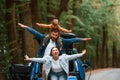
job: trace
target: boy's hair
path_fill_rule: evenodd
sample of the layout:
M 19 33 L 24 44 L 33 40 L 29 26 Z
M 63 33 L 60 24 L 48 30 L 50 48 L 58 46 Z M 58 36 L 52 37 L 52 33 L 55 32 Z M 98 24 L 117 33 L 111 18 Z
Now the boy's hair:
M 60 30 L 56 28 L 54 28 L 50 30 L 50 33 L 53 32 L 57 33 L 57 31 L 60 35 Z
M 54 18 L 51 23 L 54 25 L 58 25 L 59 24 L 59 20 L 55 18 Z

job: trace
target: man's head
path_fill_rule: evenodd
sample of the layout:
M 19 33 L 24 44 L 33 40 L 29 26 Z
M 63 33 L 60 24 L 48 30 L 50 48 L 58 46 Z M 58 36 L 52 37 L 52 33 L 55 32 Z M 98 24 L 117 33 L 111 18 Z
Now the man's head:
M 52 40 L 55 41 L 59 38 L 60 34 L 60 31 L 57 29 L 52 29 L 50 35 Z

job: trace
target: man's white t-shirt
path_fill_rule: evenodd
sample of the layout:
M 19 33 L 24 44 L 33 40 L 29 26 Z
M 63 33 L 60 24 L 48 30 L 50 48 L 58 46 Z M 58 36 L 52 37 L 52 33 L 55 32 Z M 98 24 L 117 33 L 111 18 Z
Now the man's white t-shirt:
M 50 38 L 50 41 L 47 46 L 45 50 L 44 56 L 46 56 L 50 55 L 51 49 L 54 47 L 56 47 L 55 42 L 56 41 L 52 41 Z

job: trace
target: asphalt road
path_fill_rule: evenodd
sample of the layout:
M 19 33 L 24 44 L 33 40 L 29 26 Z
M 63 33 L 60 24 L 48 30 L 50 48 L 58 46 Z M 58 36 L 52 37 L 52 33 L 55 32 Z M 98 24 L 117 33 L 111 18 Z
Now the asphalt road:
M 116 68 L 112 69 L 103 69 L 95 71 L 92 71 L 91 74 L 90 79 L 89 76 L 90 72 L 89 71 L 86 75 L 86 79 L 84 80 L 120 80 L 120 68 Z

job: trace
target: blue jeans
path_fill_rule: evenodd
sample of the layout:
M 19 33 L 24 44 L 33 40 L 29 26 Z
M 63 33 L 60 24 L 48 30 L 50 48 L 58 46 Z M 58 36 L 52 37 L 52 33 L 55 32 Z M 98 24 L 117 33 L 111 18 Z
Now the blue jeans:
M 63 70 L 60 72 L 53 72 L 51 69 L 50 76 L 50 80 L 67 80 L 67 75 L 65 71 Z

